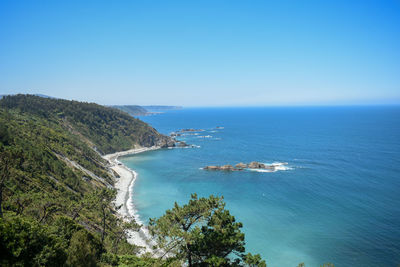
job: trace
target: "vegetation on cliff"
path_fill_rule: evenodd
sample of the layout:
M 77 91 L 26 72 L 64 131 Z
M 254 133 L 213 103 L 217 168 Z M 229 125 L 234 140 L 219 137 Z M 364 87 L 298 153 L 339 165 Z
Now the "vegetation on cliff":
M 25 116 L 33 116 L 38 119 L 44 119 L 50 123 L 54 123 L 61 126 L 82 139 L 87 142 L 89 146 L 94 147 L 102 154 L 106 154 L 118 151 L 127 150 L 137 145 L 146 146 L 160 145 L 161 146 L 172 145 L 171 139 L 158 133 L 155 129 L 142 121 L 131 116 L 124 112 L 106 107 L 93 103 L 85 103 L 60 99 L 48 98 L 44 98 L 32 95 L 15 95 L 13 96 L 5 96 L 0 101 L 0 107 L 14 114 L 19 114 Z

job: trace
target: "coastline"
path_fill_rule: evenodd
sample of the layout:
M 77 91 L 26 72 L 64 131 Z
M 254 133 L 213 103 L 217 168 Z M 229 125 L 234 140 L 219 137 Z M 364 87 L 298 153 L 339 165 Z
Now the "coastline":
M 122 156 L 142 153 L 148 151 L 160 149 L 157 145 L 152 147 L 144 147 L 113 153 L 102 156 L 111 164 L 110 168 L 116 172 L 120 177 L 116 179 L 114 187 L 117 191 L 117 195 L 114 202 L 116 206 L 121 206 L 117 213 L 126 220 L 135 219 L 136 223 L 142 225 L 139 231 L 129 231 L 128 233 L 129 237 L 127 241 L 132 244 L 143 247 L 139 253 L 144 253 L 148 252 L 153 254 L 156 252 L 152 249 L 151 238 L 147 229 L 140 220 L 140 219 L 132 199 L 134 186 L 138 173 L 118 161 L 118 157 Z

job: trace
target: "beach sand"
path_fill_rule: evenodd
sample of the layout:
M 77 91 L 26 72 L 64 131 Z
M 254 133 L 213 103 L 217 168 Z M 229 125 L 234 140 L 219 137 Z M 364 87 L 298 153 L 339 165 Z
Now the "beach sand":
M 103 156 L 104 159 L 108 160 L 111 165 L 111 167 L 120 177 L 116 179 L 115 187 L 117 190 L 117 194 L 114 204 L 121 207 L 118 211 L 120 216 L 127 220 L 135 219 L 138 224 L 143 224 L 140 219 L 132 199 L 133 187 L 138 174 L 135 171 L 130 169 L 118 161 L 118 157 L 128 155 L 142 153 L 147 151 L 159 149 L 159 147 L 146 147 L 142 148 L 138 148 L 106 155 Z M 130 231 L 129 234 L 128 242 L 135 245 L 143 247 L 140 252 L 143 253 L 149 252 L 155 254 L 152 248 L 154 244 L 146 227 L 142 226 L 138 232 L 134 231 Z

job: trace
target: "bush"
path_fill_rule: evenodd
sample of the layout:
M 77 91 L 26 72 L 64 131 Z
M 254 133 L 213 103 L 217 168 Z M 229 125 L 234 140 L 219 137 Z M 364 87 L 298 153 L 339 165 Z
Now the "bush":
M 1 266 L 21 265 L 24 266 L 62 266 L 66 260 L 66 254 L 61 240 L 49 232 L 48 228 L 33 221 L 29 221 L 18 216 L 7 220 L 0 218 L 0 255 L 2 255 L 0 261 Z
M 84 267 L 88 267 L 97 266 L 97 262 L 100 257 L 101 249 L 101 245 L 99 241 L 91 234 L 85 230 L 82 229 L 74 233 L 72 236 L 68 250 L 68 258 L 67 262 L 69 265 L 78 267 L 80 266 Z

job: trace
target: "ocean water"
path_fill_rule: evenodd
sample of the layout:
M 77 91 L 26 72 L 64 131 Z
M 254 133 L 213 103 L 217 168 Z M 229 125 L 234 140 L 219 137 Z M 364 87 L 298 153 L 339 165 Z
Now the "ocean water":
M 304 261 L 307 267 L 333 262 L 336 267 L 355 266 L 397 266 L 400 262 L 400 106 L 372 107 L 223 108 L 213 108 L 183 109 L 141 118 L 164 134 L 184 128 L 205 129 L 197 135 L 184 136 L 179 139 L 199 147 L 188 148 L 164 149 L 122 158 L 121 161 L 138 172 L 133 198 L 142 221 L 147 223 L 149 218 L 161 216 L 176 201 L 181 204 L 186 203 L 192 192 L 204 197 L 212 194 L 224 197 L 228 208 L 238 221 L 243 222 L 247 251 L 261 254 L 270 267 L 292 267 Z M 252 161 L 269 163 L 278 162 L 287 162 L 286 168 L 276 172 L 217 172 L 202 170 L 205 165 L 233 164 Z M 215 129 L 220 125 L 225 129 Z

